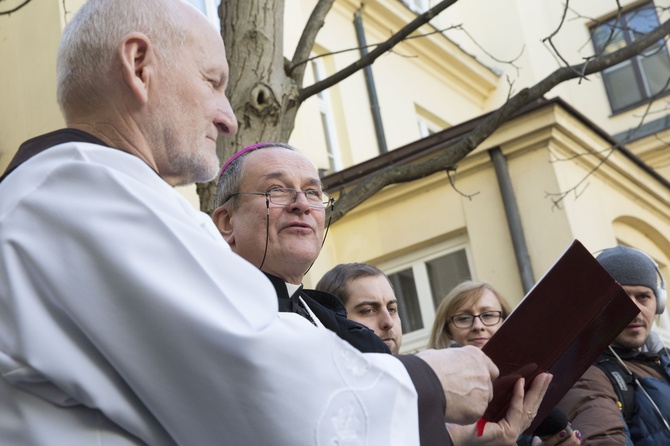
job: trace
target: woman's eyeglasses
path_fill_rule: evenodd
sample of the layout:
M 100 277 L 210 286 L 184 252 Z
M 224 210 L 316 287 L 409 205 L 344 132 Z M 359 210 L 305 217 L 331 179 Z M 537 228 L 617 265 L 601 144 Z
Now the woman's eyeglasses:
M 502 311 L 488 311 L 482 313 L 478 315 L 464 314 L 459 314 L 451 317 L 451 321 L 455 327 L 460 328 L 470 328 L 474 323 L 475 318 L 479 318 L 483 325 L 488 326 L 492 326 L 496 325 L 501 321 L 502 317 Z

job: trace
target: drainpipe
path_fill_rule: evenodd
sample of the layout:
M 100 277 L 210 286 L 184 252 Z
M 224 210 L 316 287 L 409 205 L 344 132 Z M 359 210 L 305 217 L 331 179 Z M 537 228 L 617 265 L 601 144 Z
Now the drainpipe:
M 512 186 L 506 158 L 503 155 L 499 147 L 487 150 L 494 166 L 502 198 L 508 225 L 514 249 L 518 268 L 520 273 L 524 294 L 528 293 L 535 283 L 529 255 L 515 195 Z
M 377 141 L 380 154 L 388 152 L 380 111 L 371 65 L 368 65 L 363 68 L 373 121 Z M 358 43 L 360 50 L 361 57 L 365 57 L 368 53 L 362 17 L 360 8 L 354 13 L 354 22 Z

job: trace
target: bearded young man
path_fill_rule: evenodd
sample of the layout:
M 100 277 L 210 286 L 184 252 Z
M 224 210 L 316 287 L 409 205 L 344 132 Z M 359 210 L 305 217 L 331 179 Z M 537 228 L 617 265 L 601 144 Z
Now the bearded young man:
M 608 446 L 625 445 L 646 446 L 670 444 L 670 361 L 668 352 L 652 329 L 655 316 L 663 313 L 666 301 L 665 282 L 655 262 L 644 252 L 626 246 L 618 246 L 603 250 L 597 257 L 598 261 L 623 288 L 641 311 L 618 336 L 610 346 L 569 391 L 559 405 L 566 413 L 573 427 L 582 433 L 583 444 Z

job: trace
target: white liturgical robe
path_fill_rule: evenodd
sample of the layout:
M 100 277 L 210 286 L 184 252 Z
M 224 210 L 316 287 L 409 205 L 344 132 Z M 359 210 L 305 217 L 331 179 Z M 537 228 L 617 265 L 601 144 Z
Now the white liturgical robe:
M 75 446 L 176 445 L 196 446 L 217 445 L 416 445 L 419 441 L 416 391 L 403 364 L 389 354 L 361 354 L 332 333 L 301 318 L 278 318 L 276 294 L 264 274 L 232 252 L 206 214 L 197 211 L 140 159 L 124 152 L 88 143 L 64 143 L 34 156 L 0 182 L 0 444 L 4 446 L 42 445 Z

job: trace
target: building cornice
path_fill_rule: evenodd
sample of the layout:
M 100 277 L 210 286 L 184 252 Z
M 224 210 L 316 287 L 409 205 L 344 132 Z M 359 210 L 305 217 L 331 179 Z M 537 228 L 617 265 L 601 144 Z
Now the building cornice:
M 327 175 L 322 178 L 325 189 L 332 191 L 350 187 L 388 166 L 403 165 L 445 149 L 475 128 L 491 114 L 487 113 L 478 117 L 403 146 L 338 172 Z M 665 188 L 670 190 L 670 182 L 625 147 L 621 145 L 611 136 L 563 100 L 559 98 L 539 100 L 528 105 L 520 110 L 510 119 L 510 123 L 526 115 L 537 112 L 544 108 L 558 106 L 564 109 L 567 113 L 596 134 L 647 174 Z

